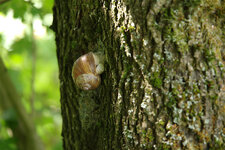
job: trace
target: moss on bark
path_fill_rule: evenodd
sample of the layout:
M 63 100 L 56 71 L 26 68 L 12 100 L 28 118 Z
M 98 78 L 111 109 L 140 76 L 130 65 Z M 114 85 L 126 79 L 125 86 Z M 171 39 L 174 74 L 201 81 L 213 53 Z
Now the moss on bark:
M 79 0 L 66 0 L 62 1 L 56 0 L 54 8 L 54 17 L 53 28 L 56 34 L 57 53 L 60 72 L 59 77 L 60 81 L 63 128 L 62 133 L 64 144 L 64 149 L 70 150 L 79 149 L 180 149 L 223 149 L 225 140 L 224 135 L 225 116 L 224 112 L 225 100 L 225 90 L 224 57 L 223 53 L 224 45 L 225 1 L 209 0 L 205 1 L 199 0 L 184 1 L 158 0 L 145 0 L 141 1 L 131 0 L 100 1 L 90 0 L 85 1 Z M 71 76 L 72 63 L 81 55 L 90 51 L 104 51 L 106 58 L 105 71 L 102 75 L 102 82 L 100 88 L 88 92 L 77 89 L 73 83 Z

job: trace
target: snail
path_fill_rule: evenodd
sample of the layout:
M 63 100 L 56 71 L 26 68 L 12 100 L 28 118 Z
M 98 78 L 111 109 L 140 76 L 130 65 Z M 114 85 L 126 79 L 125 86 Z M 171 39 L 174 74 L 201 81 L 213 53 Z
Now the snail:
M 72 70 L 72 77 L 77 87 L 83 90 L 90 90 L 95 89 L 100 85 L 101 81 L 100 74 L 104 71 L 104 67 L 103 63 L 104 59 L 103 55 L 100 53 L 96 53 L 90 52 L 86 54 L 81 56 L 74 62 Z

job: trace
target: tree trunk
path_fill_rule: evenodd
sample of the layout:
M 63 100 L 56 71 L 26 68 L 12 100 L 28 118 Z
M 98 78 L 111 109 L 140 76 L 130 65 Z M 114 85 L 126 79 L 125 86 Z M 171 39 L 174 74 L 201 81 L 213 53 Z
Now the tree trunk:
M 225 70 L 224 66 L 225 62 L 225 2 L 218 0 L 209 0 L 205 1 L 197 0 L 184 1 L 160 0 L 129 0 L 113 0 L 109 1 L 89 0 L 55 0 L 54 13 L 54 19 L 52 27 L 56 34 L 57 54 L 58 59 L 61 99 L 61 106 L 63 121 L 62 137 L 64 150 L 77 150 L 104 149 L 108 150 L 115 149 L 188 149 L 192 150 L 199 149 L 223 149 L 225 141 Z M 80 56 L 91 51 L 101 51 L 105 53 L 106 60 L 105 65 L 105 71 L 101 76 L 102 81 L 100 87 L 95 90 L 83 91 L 76 87 L 71 76 L 73 62 Z

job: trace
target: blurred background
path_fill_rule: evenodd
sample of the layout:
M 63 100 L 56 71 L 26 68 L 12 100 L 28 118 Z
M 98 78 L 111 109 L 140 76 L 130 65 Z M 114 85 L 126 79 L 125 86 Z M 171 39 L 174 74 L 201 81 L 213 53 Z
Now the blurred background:
M 53 19 L 52 10 L 54 0 L 0 0 L 0 56 L 4 63 L 8 71 L 10 77 L 20 97 L 21 102 L 29 116 L 33 119 L 37 132 L 44 144 L 45 149 L 50 150 L 58 150 L 62 149 L 61 134 L 61 124 L 60 101 L 57 60 L 56 55 L 56 50 L 54 33 L 50 28 Z M 14 116 L 0 107 L 0 150 L 17 150 L 16 141 L 13 135 L 11 129 L 7 120 L 13 120 Z

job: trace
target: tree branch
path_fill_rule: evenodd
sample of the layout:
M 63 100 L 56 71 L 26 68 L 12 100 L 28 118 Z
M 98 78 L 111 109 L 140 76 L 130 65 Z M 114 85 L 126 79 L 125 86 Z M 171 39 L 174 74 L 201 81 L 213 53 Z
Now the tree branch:
M 19 149 L 28 150 L 44 150 L 43 145 L 39 137 L 36 132 L 34 123 L 33 122 L 29 117 L 23 106 L 21 102 L 20 97 L 15 88 L 9 76 L 1 58 L 0 59 L 0 98 L 0 106 L 3 111 L 6 111 L 12 108 L 15 112 L 17 116 L 16 120 L 18 123 L 12 130 L 14 134 L 13 134 L 18 140 L 18 145 Z
M 35 87 L 34 89 L 35 80 L 36 64 L 36 54 L 37 48 L 35 39 L 34 35 L 33 22 L 33 17 L 32 17 L 30 25 L 31 29 L 31 36 L 32 42 L 31 40 L 32 46 L 32 70 L 31 74 L 32 72 L 31 81 L 31 90 L 30 101 L 31 111 L 31 115 L 34 119 L 35 115 L 35 110 L 34 106 L 35 98 Z
M 1 0 L 0 3 L 0 5 L 6 2 L 11 1 L 9 0 Z

